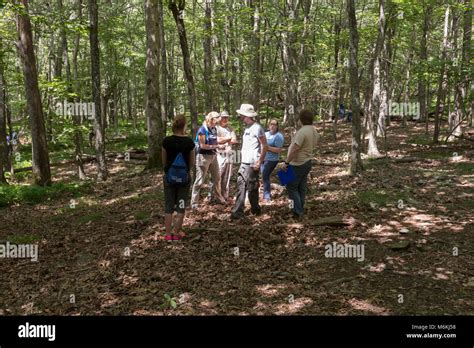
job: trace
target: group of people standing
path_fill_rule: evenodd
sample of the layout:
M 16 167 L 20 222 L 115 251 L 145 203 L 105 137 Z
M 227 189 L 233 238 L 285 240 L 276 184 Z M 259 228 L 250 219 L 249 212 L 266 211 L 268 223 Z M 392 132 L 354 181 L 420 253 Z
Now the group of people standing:
M 231 215 L 231 220 L 239 220 L 245 216 L 244 209 L 247 196 L 250 203 L 252 215 L 260 215 L 262 211 L 259 201 L 259 173 L 262 172 L 263 184 L 263 201 L 271 203 L 271 174 L 279 163 L 279 159 L 284 143 L 284 136 L 278 131 L 278 120 L 272 119 L 269 124 L 270 129 L 266 133 L 256 119 L 257 114 L 251 104 L 242 104 L 236 114 L 245 125 L 241 146 L 240 156 L 236 156 L 233 146 L 240 143 L 233 128 L 229 124 L 229 115 L 228 111 L 208 113 L 194 140 L 185 135 L 186 120 L 183 116 L 177 117 L 172 125 L 173 135 L 164 138 L 162 149 L 162 157 L 165 173 L 164 180 L 166 241 L 179 241 L 184 235 L 181 229 L 191 182 L 188 178 L 178 185 L 168 180 L 170 170 L 175 170 L 177 165 L 176 158 L 181 153 L 190 179 L 191 170 L 196 164 L 196 177 L 192 186 L 191 201 L 191 210 L 199 210 L 200 193 L 208 172 L 210 172 L 212 184 L 210 196 L 211 203 L 224 205 L 233 203 L 230 194 L 230 181 L 233 163 L 240 159 L 240 165 L 237 177 L 237 192 Z M 293 167 L 295 179 L 287 185 L 288 196 L 293 202 L 293 216 L 301 220 L 304 212 L 304 204 L 307 187 L 307 177 L 311 169 L 311 159 L 319 137 L 313 125 L 313 114 L 307 110 L 302 110 L 299 117 L 303 126 L 295 135 L 290 146 L 283 170 L 287 170 L 289 164 Z M 177 213 L 174 225 L 172 227 L 172 214 Z

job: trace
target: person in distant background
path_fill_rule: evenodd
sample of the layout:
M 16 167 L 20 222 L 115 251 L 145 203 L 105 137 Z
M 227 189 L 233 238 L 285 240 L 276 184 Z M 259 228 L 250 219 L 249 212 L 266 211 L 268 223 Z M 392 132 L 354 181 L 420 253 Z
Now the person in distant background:
M 339 106 L 339 119 L 342 120 L 345 118 L 345 108 L 343 103 L 340 103 Z
M 94 146 L 95 137 L 95 133 L 94 129 L 90 129 L 89 136 L 89 144 L 92 149 Z
M 18 134 L 16 131 L 12 131 L 11 135 L 7 135 L 6 137 L 7 145 L 8 146 L 12 145 L 13 146 L 19 145 L 19 141 Z
M 183 186 L 172 185 L 168 183 L 166 179 L 168 171 L 179 153 L 181 153 L 186 163 L 188 172 L 188 178 L 191 177 L 190 172 L 195 163 L 194 141 L 189 137 L 185 135 L 186 120 L 184 116 L 180 116 L 174 119 L 172 127 L 173 135 L 164 138 L 162 148 L 162 161 L 164 168 L 165 175 L 163 177 L 165 201 L 165 224 L 166 232 L 165 241 L 178 241 L 185 235 L 181 230 L 184 218 L 186 202 L 188 198 L 191 179 L 187 184 Z M 176 210 L 177 216 L 174 226 L 172 230 L 172 217 Z
M 347 119 L 346 120 L 347 122 L 351 122 L 352 120 L 352 115 L 353 117 L 352 110 L 353 109 L 349 108 L 348 111 Z
M 284 138 L 283 134 L 279 132 L 278 122 L 275 118 L 270 121 L 270 130 L 265 133 L 266 138 L 268 146 L 268 150 L 261 168 L 262 173 L 263 187 L 263 198 L 266 203 L 270 202 L 271 198 L 271 179 L 270 181 L 271 174 L 277 165 L 279 161 L 279 154 L 281 153 L 284 143 Z

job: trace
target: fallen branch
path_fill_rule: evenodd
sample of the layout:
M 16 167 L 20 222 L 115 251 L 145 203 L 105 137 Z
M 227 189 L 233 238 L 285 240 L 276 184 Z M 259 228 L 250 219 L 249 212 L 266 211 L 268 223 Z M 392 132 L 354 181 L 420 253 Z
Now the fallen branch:
M 410 157 L 407 157 L 403 158 L 398 158 L 390 159 L 394 162 L 399 163 L 403 163 L 420 162 L 424 162 L 431 163 L 433 160 L 426 158 Z
M 459 136 L 452 134 L 453 136 L 460 139 L 474 142 L 474 139 L 470 138 L 467 137 L 463 135 Z
M 295 223 L 277 224 L 276 227 L 300 228 L 304 228 L 306 226 L 353 226 L 358 222 L 353 218 L 344 218 L 340 216 L 330 216 L 332 217 L 327 217 L 319 219 L 312 221 L 303 222 L 299 223 Z
M 308 225 L 317 226 L 321 226 L 325 225 L 330 226 L 350 226 L 355 224 L 356 220 L 353 218 L 344 218 L 340 216 L 334 216 L 330 217 L 327 217 L 305 223 Z
M 54 163 L 51 164 L 50 167 L 57 167 L 66 165 L 76 163 L 76 159 L 72 159 L 70 160 L 65 160 Z M 83 155 L 82 160 L 83 164 L 84 163 L 90 162 L 95 160 L 94 156 L 87 155 Z M 26 167 L 14 169 L 14 173 L 16 173 L 28 171 L 32 171 L 32 166 L 28 167 Z

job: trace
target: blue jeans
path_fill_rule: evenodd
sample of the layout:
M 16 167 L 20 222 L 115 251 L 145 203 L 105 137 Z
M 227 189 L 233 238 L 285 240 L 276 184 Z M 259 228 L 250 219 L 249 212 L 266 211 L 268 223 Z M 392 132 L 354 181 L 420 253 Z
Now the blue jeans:
M 271 161 L 265 160 L 261 167 L 263 183 L 263 192 L 264 192 L 263 196 L 264 200 L 271 199 L 271 182 L 270 178 L 271 174 L 277 165 L 279 161 Z
M 305 199 L 307 191 L 307 181 L 308 175 L 311 170 L 312 166 L 312 161 L 310 160 L 305 163 L 299 166 L 293 166 L 296 179 L 286 186 L 289 197 L 293 202 L 293 213 L 298 216 L 303 215 L 304 211 L 304 207 Z

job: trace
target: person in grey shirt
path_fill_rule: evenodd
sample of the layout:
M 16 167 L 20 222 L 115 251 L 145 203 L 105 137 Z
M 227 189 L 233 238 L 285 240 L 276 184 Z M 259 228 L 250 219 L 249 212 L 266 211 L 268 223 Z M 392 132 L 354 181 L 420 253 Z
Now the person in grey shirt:
M 242 104 L 240 108 L 237 112 L 247 127 L 244 131 L 241 154 L 241 164 L 238 173 L 237 181 L 238 189 L 235 205 L 232 210 L 231 219 L 236 220 L 244 217 L 244 212 L 245 202 L 247 191 L 251 207 L 251 213 L 255 215 L 261 214 L 261 208 L 259 204 L 259 173 L 260 167 L 264 160 L 268 147 L 263 127 L 254 119 L 257 115 L 253 106 L 249 104 Z

